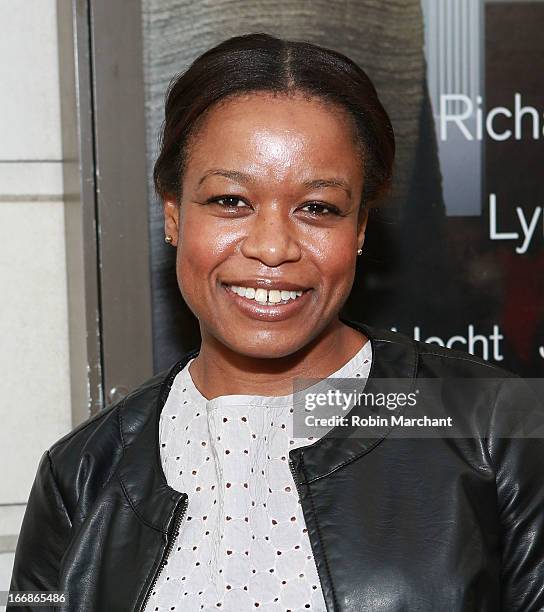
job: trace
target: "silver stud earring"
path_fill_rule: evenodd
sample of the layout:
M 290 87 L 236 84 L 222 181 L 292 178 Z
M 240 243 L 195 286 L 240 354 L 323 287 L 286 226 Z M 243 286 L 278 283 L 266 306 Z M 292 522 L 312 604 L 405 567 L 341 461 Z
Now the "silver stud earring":
M 173 240 L 172 236 L 168 235 L 166 235 L 164 240 L 169 244 L 170 244 L 174 241 Z
M 360 247 L 357 251 L 357 255 L 361 255 L 363 251 L 362 247 L 361 249 Z

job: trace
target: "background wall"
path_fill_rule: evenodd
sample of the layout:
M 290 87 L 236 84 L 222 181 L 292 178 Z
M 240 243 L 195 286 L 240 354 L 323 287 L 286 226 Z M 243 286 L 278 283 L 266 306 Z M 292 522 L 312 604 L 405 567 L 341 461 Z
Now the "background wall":
M 56 3 L 48 0 L 0 0 L 0 82 L 1 86 L 0 105 L 0 285 L 2 289 L 2 304 L 0 308 L 0 371 L 2 375 L 0 446 L 0 590 L 8 588 L 16 539 L 37 465 L 43 450 L 71 428 L 70 383 L 62 155 Z

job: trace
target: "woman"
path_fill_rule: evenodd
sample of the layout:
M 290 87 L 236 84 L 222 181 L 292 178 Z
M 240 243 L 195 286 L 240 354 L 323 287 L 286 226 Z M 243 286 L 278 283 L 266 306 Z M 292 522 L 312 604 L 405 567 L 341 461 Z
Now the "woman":
M 540 438 L 509 434 L 511 425 L 543 423 L 536 398 L 517 378 L 471 355 L 413 341 L 407 337 L 343 318 L 339 313 L 353 285 L 356 259 L 363 249 L 369 205 L 375 205 L 390 185 L 395 143 L 390 122 L 367 75 L 346 56 L 311 44 L 285 41 L 261 33 L 231 38 L 202 55 L 169 87 L 160 153 L 153 176 L 164 205 L 165 239 L 177 249 L 177 277 L 182 296 L 199 320 L 202 344 L 172 367 L 58 441 L 43 455 L 29 501 L 16 552 L 11 590 L 67 591 L 65 610 L 172 610 L 467 611 L 544 610 L 544 444 Z M 293 383 L 299 379 L 353 380 L 373 398 L 394 388 L 407 396 L 429 379 L 440 385 L 425 409 L 434 409 L 461 426 L 461 436 L 394 435 L 402 426 L 371 427 L 339 424 L 316 432 L 294 427 Z M 370 416 L 364 405 L 353 403 L 347 415 Z M 398 411 L 408 418 L 416 409 L 406 404 Z

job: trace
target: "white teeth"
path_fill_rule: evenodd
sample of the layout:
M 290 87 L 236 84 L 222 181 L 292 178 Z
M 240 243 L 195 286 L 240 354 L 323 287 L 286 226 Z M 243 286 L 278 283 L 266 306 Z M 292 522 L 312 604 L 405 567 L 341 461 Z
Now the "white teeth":
M 252 287 L 246 287 L 231 285 L 227 285 L 231 291 L 247 299 L 253 299 L 259 303 L 264 304 L 279 304 L 277 303 L 293 300 L 302 295 L 303 291 L 301 290 L 294 291 L 286 290 L 278 290 L 276 289 L 268 290 L 261 288 L 256 289 Z
M 260 302 L 264 303 L 266 302 L 268 298 L 268 294 L 267 290 L 260 288 L 258 288 L 255 293 L 254 300 Z
M 278 303 L 282 300 L 281 293 L 279 290 L 269 290 L 268 295 L 268 300 L 272 303 Z

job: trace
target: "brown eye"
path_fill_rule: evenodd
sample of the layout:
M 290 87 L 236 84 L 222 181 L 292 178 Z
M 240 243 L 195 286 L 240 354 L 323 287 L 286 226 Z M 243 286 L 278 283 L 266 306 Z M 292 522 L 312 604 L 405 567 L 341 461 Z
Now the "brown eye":
M 330 214 L 337 215 L 339 211 L 335 207 L 317 202 L 313 202 L 305 205 L 301 210 L 308 209 L 307 212 L 314 216 L 325 216 Z
M 241 208 L 247 205 L 240 197 L 234 196 L 220 196 L 222 197 L 212 198 L 207 202 L 211 203 L 215 203 L 219 204 L 222 208 Z M 242 206 L 239 204 L 242 203 Z

